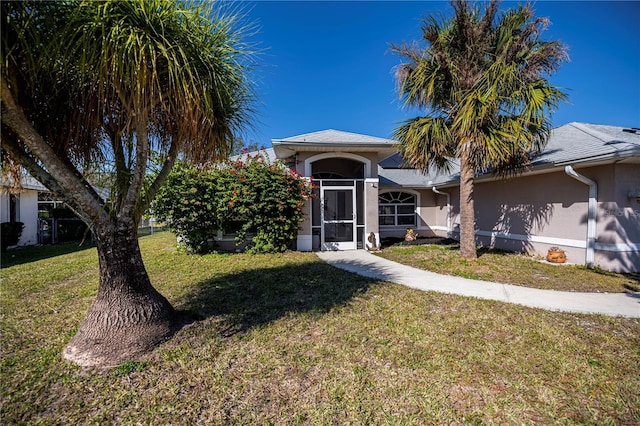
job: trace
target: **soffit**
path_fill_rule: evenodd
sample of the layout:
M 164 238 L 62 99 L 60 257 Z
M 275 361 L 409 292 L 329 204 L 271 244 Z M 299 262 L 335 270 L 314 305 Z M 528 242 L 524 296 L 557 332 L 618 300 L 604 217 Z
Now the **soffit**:
M 397 151 L 398 141 L 360 134 L 329 129 L 322 131 L 304 134 L 282 139 L 273 139 L 272 144 L 278 158 L 285 158 L 299 152 L 375 152 L 382 156 L 389 155 Z

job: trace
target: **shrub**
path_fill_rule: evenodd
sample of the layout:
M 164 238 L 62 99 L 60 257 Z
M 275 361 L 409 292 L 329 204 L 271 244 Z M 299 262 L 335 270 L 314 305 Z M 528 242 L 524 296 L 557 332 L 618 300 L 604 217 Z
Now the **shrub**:
M 180 164 L 169 175 L 166 182 L 154 202 L 153 211 L 160 220 L 165 220 L 169 226 L 178 236 L 181 242 L 190 252 L 203 253 L 209 249 L 208 241 L 214 237 L 216 231 L 220 226 L 220 222 L 217 217 L 216 194 L 216 187 L 211 173 Z
M 0 232 L 1 247 L 2 251 L 6 251 L 9 245 L 10 246 L 18 244 L 22 231 L 24 227 L 24 223 L 20 222 L 3 222 L 0 226 L 1 227 Z
M 218 229 L 227 230 L 236 223 L 236 243 L 248 242 L 246 251 L 254 253 L 287 251 L 296 236 L 299 224 L 304 219 L 303 206 L 312 193 L 312 184 L 279 161 L 270 165 L 261 154 L 253 155 L 245 155 L 242 160 L 230 161 L 220 167 L 206 171 L 183 167 L 172 173 L 155 203 L 156 214 L 168 223 L 183 240 L 190 251 L 205 252 L 209 249 L 208 239 L 212 239 Z

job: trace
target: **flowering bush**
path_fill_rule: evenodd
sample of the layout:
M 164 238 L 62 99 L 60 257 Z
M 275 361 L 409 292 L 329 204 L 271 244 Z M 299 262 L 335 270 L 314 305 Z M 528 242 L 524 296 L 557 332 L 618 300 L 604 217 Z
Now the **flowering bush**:
M 216 186 L 211 173 L 180 164 L 171 172 L 153 204 L 153 213 L 161 220 L 165 220 L 173 231 L 177 234 L 180 241 L 190 252 L 203 253 L 209 250 L 208 241 L 213 239 L 217 229 L 221 226 L 221 222 L 218 218 L 216 206 Z
M 241 224 L 236 233 L 236 243 L 248 242 L 247 251 L 255 253 L 285 251 L 296 236 L 299 224 L 304 219 L 303 206 L 312 193 L 312 184 L 280 162 L 269 164 L 261 154 L 242 156 L 243 160 L 230 161 L 221 167 L 206 171 L 181 167 L 169 177 L 155 204 L 156 214 L 162 219 L 167 220 L 170 226 L 184 241 L 188 249 L 197 252 L 208 251 L 207 240 L 212 239 L 218 229 L 229 230 L 232 224 Z

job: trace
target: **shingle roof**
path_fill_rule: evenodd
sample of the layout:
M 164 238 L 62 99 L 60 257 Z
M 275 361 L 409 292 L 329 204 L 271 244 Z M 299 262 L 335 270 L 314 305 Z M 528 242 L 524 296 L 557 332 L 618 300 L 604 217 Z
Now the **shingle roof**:
M 229 157 L 229 161 L 247 161 L 249 155 L 253 157 L 260 155 L 263 157 L 268 164 L 274 164 L 277 158 L 275 152 L 273 148 L 264 148 L 257 151 L 250 152 Z
M 311 133 L 309 133 L 282 139 L 272 139 L 272 145 L 278 158 L 286 158 L 291 156 L 298 152 L 325 152 L 329 150 L 333 151 L 352 152 L 370 152 L 375 151 L 382 155 L 388 155 L 394 152 L 398 143 L 397 141 L 371 136 L 330 129 Z
M 555 169 L 570 164 L 574 165 L 601 162 L 608 162 L 630 157 L 640 157 L 640 131 L 630 132 L 621 127 L 572 122 L 552 130 L 546 146 L 542 153 L 533 158 L 531 164 L 531 170 Z M 425 175 L 413 169 L 403 167 L 400 154 L 394 154 L 379 163 L 378 172 L 381 186 L 425 187 L 455 183 L 459 182 L 459 165 L 455 163 L 449 173 L 440 172 L 436 170 L 431 170 Z
M 395 145 L 399 142 L 393 140 L 343 131 L 330 129 L 326 130 L 303 134 L 282 139 L 275 139 L 271 141 L 273 142 L 321 144 L 341 144 L 388 145 Z
M 569 164 L 573 165 L 599 161 L 608 161 L 640 155 L 640 132 L 628 132 L 622 127 L 607 126 L 573 122 L 553 129 L 544 151 L 539 155 L 532 159 L 531 170 L 554 169 Z M 402 157 L 396 152 L 378 163 L 378 174 L 381 186 L 414 187 L 426 187 L 456 184 L 459 180 L 459 163 L 452 160 L 450 172 L 444 172 L 432 169 L 426 174 L 414 169 L 409 168 L 402 164 Z M 396 141 L 352 133 L 333 130 L 326 130 L 290 137 L 279 141 L 284 143 L 335 144 L 355 145 L 360 144 L 367 145 L 379 143 L 384 147 L 395 145 Z M 276 160 L 276 153 L 274 147 L 262 151 L 271 163 Z M 241 155 L 231 159 L 242 159 Z
M 625 157 L 635 155 L 640 155 L 640 134 L 625 132 L 623 127 L 619 127 L 573 122 L 552 130 L 548 143 L 544 151 L 532 160 L 532 166 L 549 165 L 562 165 L 568 163 L 584 162 L 598 160 L 602 160 Z
M 459 179 L 459 164 L 457 160 L 452 161 L 449 172 L 439 171 L 433 167 L 426 174 L 416 169 L 409 168 L 403 164 L 401 155 L 396 153 L 380 162 L 378 165 L 378 174 L 381 186 L 421 187 L 437 186 L 454 181 Z
M 48 189 L 38 181 L 34 178 L 28 175 L 22 177 L 20 184 L 20 188 L 27 190 L 48 191 Z M 0 186 L 5 187 L 13 187 L 15 182 L 11 179 L 3 176 L 0 180 Z

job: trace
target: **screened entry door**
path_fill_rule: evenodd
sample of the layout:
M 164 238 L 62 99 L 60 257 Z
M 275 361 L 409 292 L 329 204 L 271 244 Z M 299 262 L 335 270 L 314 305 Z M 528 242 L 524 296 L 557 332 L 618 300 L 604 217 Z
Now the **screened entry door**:
M 335 250 L 356 249 L 355 202 L 355 192 L 353 188 L 323 188 L 322 197 L 323 206 L 322 211 L 322 250 Z

